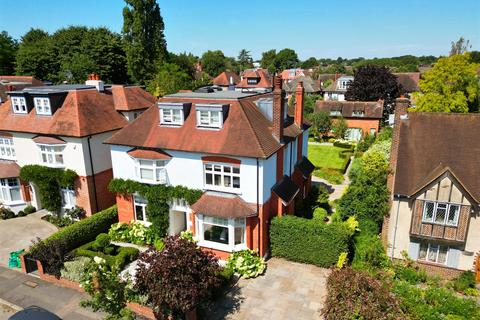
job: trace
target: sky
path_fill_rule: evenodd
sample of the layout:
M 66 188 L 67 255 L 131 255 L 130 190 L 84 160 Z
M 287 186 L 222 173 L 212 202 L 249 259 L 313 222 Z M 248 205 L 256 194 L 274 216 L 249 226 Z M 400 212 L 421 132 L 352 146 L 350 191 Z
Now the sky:
M 237 56 L 239 51 L 244 48 L 250 51 L 254 59 L 260 59 L 262 52 L 271 49 L 279 50 L 287 47 L 294 49 L 302 60 L 312 56 L 318 58 L 390 57 L 408 54 L 417 55 L 447 55 L 450 48 L 450 43 L 462 36 L 470 41 L 473 50 L 480 50 L 480 0 L 375 0 L 344 0 L 340 1 L 308 0 L 239 0 L 235 1 L 189 0 L 158 0 L 165 25 L 165 34 L 168 50 L 172 52 L 191 52 L 199 56 L 205 51 L 221 49 L 227 56 Z M 120 33 L 123 22 L 122 10 L 125 5 L 124 0 L 0 0 L 0 31 L 4 30 L 17 40 L 32 27 L 41 28 L 49 32 L 71 25 L 104 26 Z

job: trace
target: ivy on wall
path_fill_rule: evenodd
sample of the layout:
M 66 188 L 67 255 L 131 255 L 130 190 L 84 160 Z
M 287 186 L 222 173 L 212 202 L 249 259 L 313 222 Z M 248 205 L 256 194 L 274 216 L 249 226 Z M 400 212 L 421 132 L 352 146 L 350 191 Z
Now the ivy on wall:
M 62 201 L 60 192 L 60 188 L 73 188 L 75 179 L 76 179 L 77 175 L 75 171 L 69 169 L 65 170 L 58 168 L 54 168 L 38 165 L 24 165 L 20 171 L 20 178 L 25 181 L 34 183 L 38 188 L 41 203 L 44 208 L 52 212 L 59 212 L 62 205 Z
M 192 189 L 182 186 L 152 185 L 142 183 L 132 180 L 127 179 L 113 178 L 109 185 L 109 190 L 112 192 L 125 195 L 137 193 L 142 197 L 147 200 L 146 210 L 148 221 L 150 221 L 155 232 L 159 237 L 163 237 L 167 234 L 169 225 L 169 212 L 170 208 L 169 203 L 174 199 L 183 199 L 190 205 L 196 202 L 202 195 L 202 190 L 196 189 Z

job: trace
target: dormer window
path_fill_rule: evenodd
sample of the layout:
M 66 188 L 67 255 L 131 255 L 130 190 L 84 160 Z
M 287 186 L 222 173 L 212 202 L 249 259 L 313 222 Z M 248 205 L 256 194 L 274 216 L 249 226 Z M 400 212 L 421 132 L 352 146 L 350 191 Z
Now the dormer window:
M 258 82 L 258 78 L 247 78 L 247 84 L 252 85 L 256 85 Z
M 353 110 L 353 116 L 358 117 L 363 117 L 364 115 L 364 111 L 362 110 Z
M 196 105 L 197 119 L 197 127 L 216 128 L 221 128 L 223 125 L 223 112 L 222 105 Z
M 34 98 L 34 103 L 37 115 L 50 115 L 52 114 L 51 109 L 50 102 L 48 98 L 39 97 L 35 97 L 37 98 Z
M 336 109 L 332 109 L 331 111 L 330 109 L 330 116 L 340 116 L 342 115 L 341 110 Z
M 182 126 L 184 122 L 186 113 L 188 115 L 190 104 L 180 103 L 158 103 L 159 111 L 160 124 L 163 125 L 178 126 Z
M 27 108 L 26 101 L 25 97 L 12 97 L 12 104 L 13 112 L 15 113 L 22 114 L 26 114 L 28 113 Z

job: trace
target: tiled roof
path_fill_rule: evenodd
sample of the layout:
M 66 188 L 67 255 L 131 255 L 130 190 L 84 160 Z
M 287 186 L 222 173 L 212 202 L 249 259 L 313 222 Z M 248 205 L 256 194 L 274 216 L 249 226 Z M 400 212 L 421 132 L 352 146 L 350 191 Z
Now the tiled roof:
M 397 78 L 397 82 L 402 86 L 403 90 L 410 93 L 410 92 L 414 92 L 419 91 L 419 88 L 420 72 L 410 72 L 408 73 L 394 73 L 394 74 Z
M 228 218 L 241 218 L 255 216 L 257 215 L 255 210 L 246 202 L 236 195 L 214 192 L 205 192 L 195 204 L 191 205 L 191 209 L 197 214 L 203 214 L 209 216 Z
M 295 92 L 296 89 L 299 81 L 303 81 L 303 86 L 306 93 L 313 93 L 320 92 L 320 88 L 317 82 L 312 79 L 311 77 L 307 76 L 301 76 L 297 77 L 291 81 L 284 84 L 284 88 L 286 92 L 291 93 Z
M 291 179 L 291 178 L 285 175 L 286 176 L 283 176 L 281 180 L 275 184 L 272 188 L 272 190 L 285 204 L 289 204 L 294 198 L 299 191 L 299 189 L 296 185 Z
M 159 102 L 173 102 L 192 103 L 191 109 L 182 126 L 178 127 L 164 126 L 159 126 L 159 113 L 158 108 L 154 106 L 147 110 L 134 121 L 108 139 L 106 143 L 154 149 L 174 150 L 236 156 L 267 158 L 281 148 L 281 144 L 275 139 L 272 133 L 272 123 L 262 113 L 254 103 L 256 99 L 273 96 L 271 94 L 253 95 L 242 98 L 230 98 L 207 99 L 208 94 L 198 95 L 206 98 L 197 98 L 186 95 L 173 95 L 162 98 Z M 198 129 L 196 123 L 195 104 L 229 104 L 228 115 L 221 130 Z M 285 136 L 298 136 L 302 131 L 294 123 L 285 128 Z
M 324 110 L 328 112 L 332 110 L 339 110 L 344 118 L 363 118 L 358 116 L 354 116 L 353 113 L 354 110 L 359 110 L 364 111 L 364 118 L 372 118 L 381 119 L 383 116 L 383 100 L 368 102 L 356 101 L 316 101 L 316 110 Z
M 18 177 L 20 172 L 20 166 L 15 162 L 14 161 L 0 160 L 0 178 L 9 178 Z
M 158 150 L 153 150 L 139 149 L 135 148 L 127 152 L 130 156 L 139 159 L 143 159 L 162 160 L 166 160 L 171 159 L 171 157 L 168 153 Z
M 126 111 L 146 109 L 153 105 L 155 103 L 156 99 L 146 91 L 141 88 L 142 87 L 134 86 L 112 85 L 110 89 L 109 89 L 112 93 L 113 100 L 114 106 L 117 111 Z
M 480 114 L 428 113 L 408 113 L 408 120 L 400 120 L 400 135 L 397 164 L 395 171 L 394 193 L 411 196 L 447 171 L 451 173 L 467 191 L 476 202 L 480 203 L 480 148 L 480 144 L 476 143 L 480 134 Z
M 314 171 L 315 167 L 309 160 L 309 159 L 305 157 L 301 157 L 303 158 L 294 166 L 297 168 L 298 168 L 304 178 L 309 178 L 313 171 Z
M 31 139 L 36 143 L 41 144 L 66 144 L 66 142 L 64 140 L 57 137 L 49 136 L 37 136 Z
M 8 98 L 7 91 L 12 90 L 21 90 L 24 88 L 32 86 L 43 86 L 43 81 L 38 80 L 31 76 L 0 76 L 0 103 L 5 102 Z
M 251 69 L 245 71 L 242 76 L 242 79 L 237 85 L 238 88 L 269 88 L 273 87 L 273 85 L 272 78 L 267 69 Z M 260 81 L 256 84 L 255 85 L 247 83 L 247 78 L 260 78 Z
M 54 112 L 52 116 L 37 116 L 35 110 L 31 110 L 28 114 L 22 115 L 13 113 L 10 100 L 0 106 L 0 130 L 7 131 L 35 133 L 45 135 L 70 136 L 81 137 L 115 130 L 121 128 L 127 124 L 127 120 L 117 111 L 116 107 L 131 110 L 133 107 L 133 102 L 138 100 L 142 108 L 148 107 L 147 100 L 153 100 L 153 98 L 147 98 L 148 93 L 143 92 L 142 88 L 132 87 L 128 89 L 111 91 L 107 87 L 105 92 L 99 92 L 95 89 L 83 88 L 80 90 L 68 90 L 61 106 Z M 120 93 L 119 99 L 115 94 Z M 30 92 L 35 92 L 29 88 Z M 133 95 L 137 97 L 131 97 Z
M 228 71 L 221 72 L 218 76 L 213 79 L 213 83 L 214 85 L 223 86 L 227 86 L 231 85 L 230 81 L 231 77 L 233 81 L 233 85 L 234 85 L 238 84 L 241 80 L 239 76 L 236 73 Z

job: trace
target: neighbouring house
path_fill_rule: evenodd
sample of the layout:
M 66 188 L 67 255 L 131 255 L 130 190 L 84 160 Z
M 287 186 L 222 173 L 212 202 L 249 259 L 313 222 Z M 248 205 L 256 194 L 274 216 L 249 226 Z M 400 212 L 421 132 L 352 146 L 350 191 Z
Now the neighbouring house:
M 267 69 L 249 69 L 244 71 L 241 75 L 241 80 L 236 86 L 236 91 L 253 91 L 261 93 L 271 92 L 273 87 L 272 77 Z
M 346 120 L 348 127 L 346 140 L 359 141 L 364 135 L 371 134 L 377 134 L 380 128 L 381 120 L 383 116 L 383 100 L 370 102 L 352 101 L 316 101 L 316 110 L 323 110 L 329 113 L 333 119 L 340 117 L 342 117 Z
M 354 80 L 354 76 L 341 76 L 341 77 L 337 79 L 324 89 L 324 100 L 327 101 L 345 101 L 345 94 L 347 90 L 350 83 Z
M 299 82 L 302 82 L 304 89 L 305 93 L 309 95 L 313 94 L 317 94 L 321 92 L 321 90 L 317 82 L 313 80 L 310 76 L 298 76 L 298 77 L 292 80 L 288 81 L 284 81 L 284 88 L 288 97 L 292 96 L 295 92 Z
M 36 86 L 42 86 L 44 85 L 42 81 L 38 80 L 31 76 L 0 76 L 0 104 L 5 103 L 8 99 L 7 91 L 21 90 L 27 87 Z
M 289 115 L 280 77 L 275 77 L 275 90 L 271 93 L 241 92 L 237 91 L 183 92 L 165 96 L 138 118 L 106 141 L 110 145 L 114 177 L 132 180 L 151 185 L 162 184 L 203 190 L 203 194 L 197 202 L 189 205 L 182 199 L 178 199 L 169 204 L 169 234 L 173 235 L 185 230 L 192 231 L 200 246 L 211 250 L 221 258 L 226 258 L 230 252 L 247 249 L 258 249 L 262 256 L 268 252 L 268 223 L 273 216 L 293 213 L 296 202 L 304 199 L 309 191 L 313 166 L 307 158 L 308 148 L 308 125 L 303 119 L 303 103 L 304 91 L 301 86 L 297 87 L 295 111 Z M 119 221 L 128 222 L 134 220 L 149 223 L 146 212 L 147 200 L 135 194 L 117 194 Z
M 223 90 L 235 90 L 235 86 L 240 83 L 241 79 L 235 72 L 225 71 L 221 73 L 218 76 L 213 79 L 213 85 L 220 87 Z
M 407 252 L 409 257 L 416 261 L 428 271 L 448 277 L 452 277 L 465 270 L 475 270 L 480 250 L 480 218 L 479 214 L 480 192 L 480 145 L 476 142 L 480 133 L 480 114 L 428 113 L 407 113 L 408 99 L 397 99 L 391 159 L 391 174 L 388 182 L 392 193 L 391 214 L 385 219 L 383 235 L 388 241 L 388 255 L 397 259 L 402 259 L 402 252 Z
M 407 72 L 405 73 L 394 73 L 392 74 L 396 76 L 398 84 L 402 86 L 403 90 L 403 94 L 410 96 L 411 93 L 420 91 L 419 86 L 420 76 L 420 72 Z
M 292 80 L 298 77 L 302 77 L 306 76 L 306 73 L 304 69 L 296 68 L 292 68 L 294 69 L 287 69 L 283 71 L 282 70 L 281 76 L 284 83 Z
M 102 143 L 116 131 L 124 126 L 143 110 L 155 103 L 155 99 L 138 86 L 106 85 L 94 75 L 90 75 L 85 85 L 77 84 L 31 87 L 8 92 L 9 100 L 0 106 L 0 202 L 17 212 L 30 203 L 38 208 L 42 208 L 38 188 L 34 185 L 18 179 L 21 166 L 34 164 L 48 167 L 74 170 L 78 176 L 75 181 L 74 188 L 60 190 L 63 201 L 63 210 L 79 205 L 90 215 L 115 203 L 115 196 L 107 190 L 107 186 L 112 177 L 112 168 L 109 146 Z

